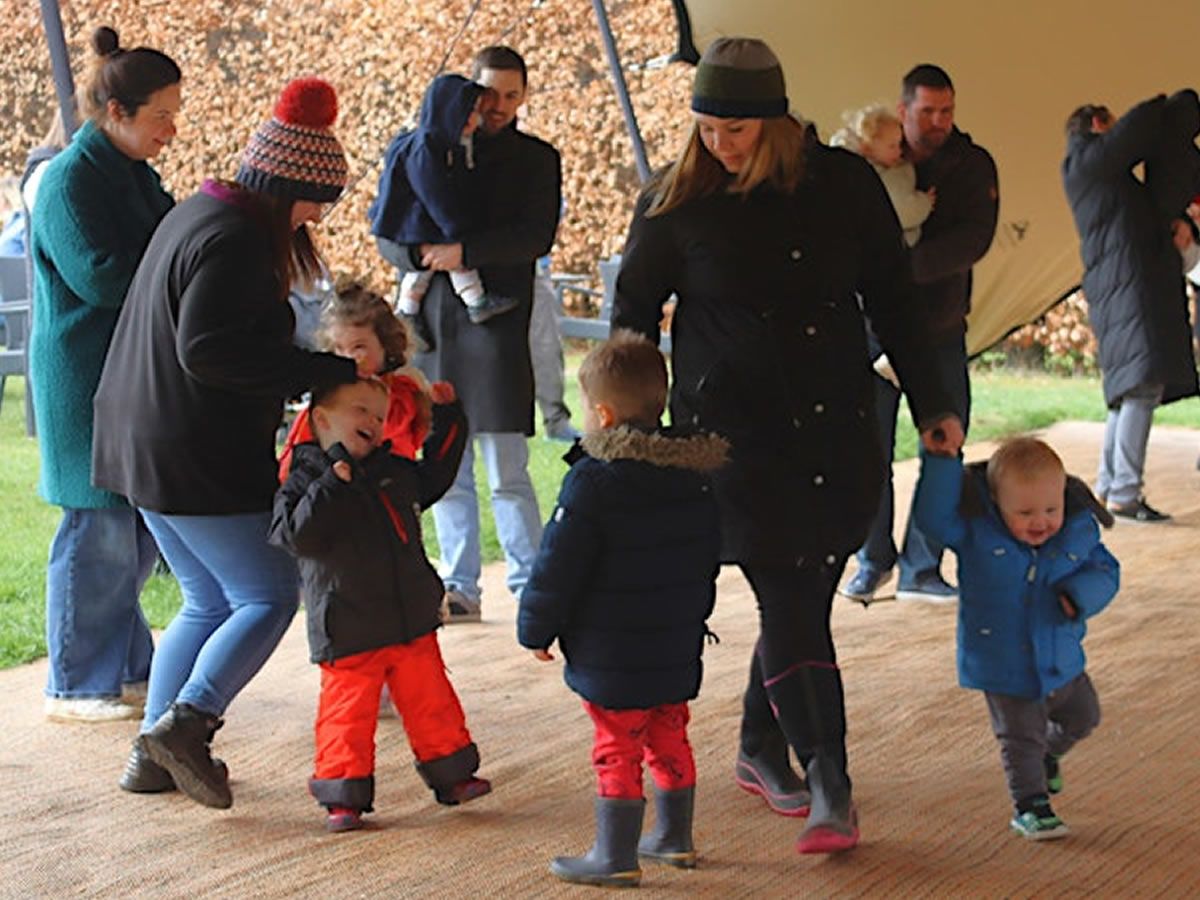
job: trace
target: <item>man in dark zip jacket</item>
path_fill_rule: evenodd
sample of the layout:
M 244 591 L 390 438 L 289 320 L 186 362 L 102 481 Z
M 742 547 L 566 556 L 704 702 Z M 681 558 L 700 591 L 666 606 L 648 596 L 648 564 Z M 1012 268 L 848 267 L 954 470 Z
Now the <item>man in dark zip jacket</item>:
M 998 222 L 998 186 L 996 166 L 990 154 L 954 125 L 955 91 L 948 74 L 938 66 L 921 63 L 904 76 L 898 113 L 903 125 L 906 157 L 916 165 L 918 190 L 937 192 L 934 210 L 922 226 L 921 240 L 912 248 L 911 261 L 917 296 L 929 331 L 939 349 L 931 363 L 965 429 L 969 426 L 970 396 L 965 343 L 966 317 L 970 307 L 973 265 L 989 250 Z M 886 481 L 880 505 L 867 540 L 857 554 L 858 572 L 841 588 L 841 594 L 868 603 L 899 565 L 897 600 L 954 603 L 958 593 L 939 574 L 944 546 L 920 530 L 911 514 L 899 555 L 893 539 L 894 495 L 892 484 L 892 464 L 900 390 L 885 374 L 875 379 L 876 414 L 885 455 Z M 876 364 L 877 371 L 890 372 L 885 360 Z M 873 339 L 873 354 L 878 357 L 882 351 Z

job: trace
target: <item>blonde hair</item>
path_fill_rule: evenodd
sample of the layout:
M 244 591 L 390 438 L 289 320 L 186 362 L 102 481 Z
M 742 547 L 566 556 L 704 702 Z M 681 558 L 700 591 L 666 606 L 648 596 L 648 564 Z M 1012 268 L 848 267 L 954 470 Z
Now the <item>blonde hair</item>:
M 612 332 L 609 339 L 589 352 L 577 371 L 581 388 L 589 401 L 599 401 L 611 404 L 621 421 L 647 425 L 657 425 L 665 408 L 668 390 L 668 379 L 665 361 L 659 349 L 643 335 L 627 329 L 617 329 Z
M 831 136 L 830 145 L 843 147 L 857 153 L 861 152 L 862 144 L 873 142 L 882 135 L 887 128 L 903 129 L 902 122 L 892 109 L 881 103 L 877 103 L 843 113 L 843 127 Z
M 989 489 L 994 495 L 1001 483 L 1015 478 L 1027 482 L 1033 481 L 1045 475 L 1059 475 L 1065 477 L 1065 467 L 1060 457 L 1049 445 L 1039 439 L 1027 437 L 1017 437 L 1005 441 L 993 454 L 987 463 L 987 480 Z
M 765 182 L 782 192 L 790 193 L 796 189 L 803 177 L 804 169 L 805 126 L 790 115 L 762 119 L 762 129 L 758 142 L 745 164 L 726 189 L 728 174 L 718 160 L 704 147 L 698 123 L 694 123 L 686 143 L 678 158 L 650 183 L 655 193 L 646 216 L 661 215 L 694 199 L 715 193 L 723 188 L 732 193 L 746 194 Z

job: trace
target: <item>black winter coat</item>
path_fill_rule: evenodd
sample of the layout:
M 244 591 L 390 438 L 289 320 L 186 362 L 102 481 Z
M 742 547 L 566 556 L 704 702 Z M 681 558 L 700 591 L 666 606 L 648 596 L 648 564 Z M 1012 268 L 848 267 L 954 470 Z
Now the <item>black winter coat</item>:
M 927 328 L 914 295 L 910 267 L 898 222 L 879 178 L 865 161 L 847 152 L 813 144 L 807 152 L 805 179 L 790 196 L 763 184 L 747 196 L 721 192 L 695 199 L 662 215 L 647 219 L 648 192 L 639 200 L 617 278 L 613 323 L 657 339 L 663 304 L 674 291 L 679 299 L 672 321 L 673 348 L 672 421 L 716 431 L 732 442 L 732 462 L 715 475 L 721 509 L 725 560 L 780 565 L 842 557 L 860 546 L 878 507 L 884 468 L 874 410 L 873 377 L 866 346 L 864 306 L 905 387 L 916 422 L 931 422 L 953 408 L 922 359 L 932 352 Z
M 418 462 L 394 455 L 386 444 L 361 461 L 353 461 L 338 443 L 328 455 L 314 442 L 295 446 L 289 476 L 276 495 L 269 541 L 291 552 L 299 561 L 312 662 L 324 662 L 375 649 L 410 642 L 438 628 L 444 587 L 423 549 L 420 514 L 446 492 L 455 477 L 465 445 L 466 425 L 458 403 L 433 406 L 433 425 Z M 352 479 L 345 483 L 333 473 L 332 463 L 339 458 L 351 463 Z
M 918 297 L 929 319 L 930 326 L 939 338 L 955 339 L 963 334 L 970 305 L 972 268 L 985 254 L 993 241 L 998 219 L 998 182 L 995 164 L 989 153 L 972 142 L 970 136 L 954 128 L 944 144 L 933 156 L 916 165 L 919 190 L 937 189 L 934 210 L 922 225 L 920 241 L 912 248 L 912 266 Z
M 269 512 L 278 483 L 275 440 L 286 398 L 318 383 L 354 381 L 355 362 L 332 354 L 311 352 L 292 345 L 295 317 L 272 267 L 273 242 L 269 230 L 229 189 L 210 183 L 168 213 L 156 229 L 130 285 L 94 400 L 93 483 L 129 498 L 135 505 L 162 513 L 212 515 Z
M 558 152 L 547 143 L 512 127 L 493 135 L 475 134 L 476 180 L 485 187 L 479 199 L 481 229 L 463 237 L 463 267 L 478 269 L 487 291 L 519 300 L 518 308 L 480 324 L 471 324 L 465 307 L 443 272 L 435 275 L 421 304 L 435 342 L 431 352 L 414 356 L 414 362 L 431 381 L 446 380 L 455 386 L 473 432 L 533 434 L 533 379 L 528 334 L 532 303 L 534 262 L 551 250 L 560 212 L 560 161 Z M 403 273 L 421 268 L 418 247 L 379 239 L 380 253 Z
M 1081 254 L 1085 270 L 1082 284 L 1096 341 L 1106 403 L 1113 407 L 1128 391 L 1144 385 L 1162 384 L 1164 403 L 1197 394 L 1198 388 L 1189 326 L 1181 258 L 1171 239 L 1170 220 L 1181 217 L 1189 200 L 1200 192 L 1200 156 L 1192 140 L 1200 127 L 1200 108 L 1194 91 L 1183 91 L 1169 98 L 1159 96 L 1136 105 L 1105 132 L 1070 136 L 1062 169 L 1063 183 L 1081 241 Z M 1140 163 L 1145 163 L 1145 181 L 1139 180 L 1132 169 Z
M 566 661 L 564 677 L 569 686 L 587 700 L 607 709 L 641 709 L 693 699 L 699 691 L 705 623 L 713 608 L 720 547 L 719 515 L 708 475 L 725 460 L 727 444 L 713 435 L 675 436 L 623 427 L 587 435 L 567 459 L 572 462 L 521 601 L 518 616 L 518 641 L 529 649 L 546 649 L 557 639 Z

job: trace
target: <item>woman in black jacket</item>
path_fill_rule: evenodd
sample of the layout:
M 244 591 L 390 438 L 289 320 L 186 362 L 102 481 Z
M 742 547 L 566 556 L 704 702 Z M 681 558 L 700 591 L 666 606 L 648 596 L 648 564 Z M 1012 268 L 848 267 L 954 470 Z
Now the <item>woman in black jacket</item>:
M 797 847 L 801 852 L 827 852 L 855 847 L 859 835 L 846 771 L 844 701 L 829 624 L 832 599 L 848 555 L 861 543 L 878 504 L 882 469 L 863 319 L 864 307 L 901 378 L 927 448 L 954 453 L 962 442 L 961 424 L 920 360 L 927 352 L 899 226 L 879 179 L 860 158 L 821 146 L 788 112 L 781 66 L 769 48 L 757 39 L 719 39 L 708 48 L 697 68 L 692 107 L 697 122 L 679 159 L 656 178 L 638 202 L 617 281 L 613 324 L 657 338 L 663 303 L 675 293 L 672 417 L 675 423 L 720 432 L 732 442 L 732 461 L 716 477 L 724 540 L 723 560 L 740 565 L 758 601 L 761 629 L 745 698 L 737 776 L 740 785 L 764 797 L 778 813 L 810 816 Z M 807 787 L 788 764 L 788 743 L 806 768 Z
M 344 188 L 347 167 L 340 145 L 329 129 L 336 115 L 336 96 L 328 83 L 302 78 L 285 87 L 273 115 L 252 137 L 234 183 L 210 181 L 165 217 L 152 238 L 129 289 L 95 397 L 93 469 L 95 484 L 128 497 L 137 506 L 181 586 L 184 605 L 163 636 L 152 663 L 143 727 L 119 784 L 132 792 L 160 792 L 178 787 L 199 803 L 222 808 L 232 805 L 225 765 L 211 758 L 208 746 L 228 704 L 265 663 L 286 630 L 298 601 L 298 575 L 292 558 L 266 542 L 277 478 L 274 445 L 284 399 L 315 383 L 356 380 L 354 361 L 293 346 L 294 317 L 287 300 L 289 284 L 317 273 L 317 259 L 305 229 Z

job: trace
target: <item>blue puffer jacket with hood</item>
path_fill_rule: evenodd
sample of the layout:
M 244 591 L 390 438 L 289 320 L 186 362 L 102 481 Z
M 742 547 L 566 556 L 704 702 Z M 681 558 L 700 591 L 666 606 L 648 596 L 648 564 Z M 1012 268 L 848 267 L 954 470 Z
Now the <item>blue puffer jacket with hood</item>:
M 400 132 L 393 139 L 386 150 L 376 198 L 368 209 L 372 234 L 402 244 L 457 242 L 475 226 L 481 210 L 478 202 L 472 202 L 476 179 L 471 140 L 462 138 L 462 133 L 484 87 L 460 75 L 449 74 L 436 77 L 426 91 L 417 128 Z

